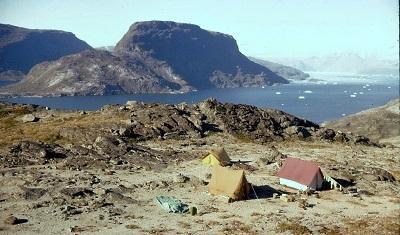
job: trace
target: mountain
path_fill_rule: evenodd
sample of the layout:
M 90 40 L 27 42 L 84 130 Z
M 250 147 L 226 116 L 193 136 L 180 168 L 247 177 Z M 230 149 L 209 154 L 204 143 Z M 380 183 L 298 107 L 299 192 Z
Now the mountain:
M 339 120 L 326 123 L 324 126 L 337 130 L 348 131 L 358 134 L 362 135 L 367 136 L 373 139 L 379 140 L 396 137 L 400 137 L 400 115 L 399 108 L 400 104 L 399 99 L 395 99 L 382 106 L 370 109 L 351 115 Z
M 203 30 L 198 25 L 187 24 L 165 21 L 150 21 L 148 22 L 139 22 L 132 25 L 129 30 L 117 44 L 114 50 L 117 54 L 137 58 L 151 67 L 156 66 L 161 63 L 167 62 L 166 66 L 178 77 L 185 80 L 191 85 L 199 89 L 214 87 L 223 88 L 230 87 L 270 85 L 277 83 L 287 83 L 287 81 L 266 68 L 258 64 L 251 61 L 239 51 L 236 41 L 232 36 L 225 34 Z M 151 57 L 150 62 L 146 59 Z
M 46 61 L 56 60 L 63 56 L 80 52 L 91 47 L 87 43 L 77 38 L 73 33 L 56 30 L 40 30 L 23 28 L 5 24 L 0 24 L 0 72 L 10 71 L 8 70 L 18 71 L 27 74 L 32 67 L 37 64 Z
M 34 66 L 24 80 L 18 83 L 4 88 L 4 90 L 11 90 L 14 94 L 55 96 L 60 95 L 92 95 L 115 94 L 145 92 L 170 92 L 180 89 L 184 89 L 185 85 L 183 81 L 180 85 L 176 82 L 170 82 L 162 77 L 155 71 L 149 69 L 140 62 L 135 60 L 129 60 L 119 57 L 113 55 L 107 51 L 90 49 L 83 52 L 63 57 L 56 61 L 42 63 Z
M 370 74 L 382 74 L 398 76 L 399 72 L 399 65 L 398 61 L 390 60 L 384 60 L 374 56 L 364 57 L 354 53 L 338 53 L 325 56 L 316 57 L 318 56 L 299 58 L 268 58 L 268 60 L 278 63 L 284 64 L 304 71 L 327 72 L 334 72 L 353 73 L 369 75 Z
M 229 35 L 205 30 L 196 25 L 159 21 L 148 21 L 133 24 L 111 52 L 103 50 L 87 50 L 83 52 L 61 58 L 55 61 L 46 62 L 36 65 L 29 73 L 24 80 L 17 84 L 2 88 L 2 94 L 35 95 L 95 95 L 115 93 L 160 92 L 183 92 L 211 88 L 257 87 L 282 83 L 288 83 L 288 81 L 265 67 L 251 61 L 239 51 L 236 41 Z
M 286 79 L 291 80 L 304 80 L 310 77 L 310 75 L 301 71 L 301 70 L 288 66 L 276 63 L 261 59 L 252 57 L 249 57 L 249 59 L 268 68 L 269 69 L 273 72 Z

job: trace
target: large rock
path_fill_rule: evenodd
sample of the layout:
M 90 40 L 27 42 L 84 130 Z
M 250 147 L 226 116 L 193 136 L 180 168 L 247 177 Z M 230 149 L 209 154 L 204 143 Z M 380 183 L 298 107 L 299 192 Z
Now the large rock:
M 37 118 L 37 117 L 32 114 L 27 114 L 21 117 L 21 121 L 25 123 L 30 122 L 34 122 L 40 119 Z
M 290 131 L 291 129 L 289 137 L 294 134 L 297 138 L 300 135 L 305 138 L 309 137 L 310 135 L 307 128 L 311 130 L 311 128 L 318 129 L 319 125 L 304 119 L 301 119 L 281 111 L 272 109 L 263 109 L 248 105 L 236 104 L 232 104 L 228 103 L 224 104 L 220 103 L 213 99 L 209 99 L 196 105 L 197 108 L 209 118 L 210 122 L 213 122 L 226 132 L 244 140 L 256 140 L 262 142 L 276 140 L 281 140 L 288 138 L 286 133 L 288 127 Z

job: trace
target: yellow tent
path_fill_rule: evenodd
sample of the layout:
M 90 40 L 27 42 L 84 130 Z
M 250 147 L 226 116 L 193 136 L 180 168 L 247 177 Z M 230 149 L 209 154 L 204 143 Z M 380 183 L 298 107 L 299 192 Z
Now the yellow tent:
M 204 165 L 211 166 L 218 165 L 225 166 L 229 165 L 231 160 L 228 156 L 228 155 L 224 149 L 225 148 L 221 148 L 219 149 L 213 150 L 208 153 L 203 159 L 202 161 Z
M 245 175 L 244 170 L 234 170 L 216 165 L 213 167 L 213 171 L 211 179 L 208 188 L 209 192 L 213 195 L 223 195 L 228 197 L 234 201 L 239 200 L 243 200 L 248 198 L 250 189 L 250 185 L 247 181 Z

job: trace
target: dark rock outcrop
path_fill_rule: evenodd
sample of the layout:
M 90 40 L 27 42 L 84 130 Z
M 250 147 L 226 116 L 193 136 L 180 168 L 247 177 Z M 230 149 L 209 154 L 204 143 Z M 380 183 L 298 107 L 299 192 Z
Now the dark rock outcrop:
M 365 137 L 346 134 L 321 127 L 317 124 L 274 109 L 263 109 L 248 105 L 225 103 L 221 103 L 212 98 L 194 105 L 180 104 L 176 105 L 158 104 L 146 104 L 132 101 L 127 105 L 110 105 L 103 107 L 101 111 L 85 115 L 95 115 L 99 120 L 116 116 L 126 118 L 108 124 L 84 126 L 71 126 L 67 125 L 55 133 L 62 140 L 73 144 L 62 146 L 40 142 L 24 141 L 17 143 L 10 147 L 8 152 L 0 157 L 0 164 L 7 167 L 57 162 L 61 169 L 79 169 L 95 167 L 105 168 L 132 169 L 136 167 L 148 167 L 152 168 L 165 167 L 172 161 L 183 159 L 183 154 L 175 151 L 159 151 L 141 145 L 141 141 L 150 140 L 183 139 L 198 140 L 203 137 L 219 132 L 236 137 L 239 141 L 268 143 L 276 141 L 291 140 L 321 141 L 373 146 L 379 146 Z M 286 157 L 275 150 L 266 162 L 279 162 Z M 30 107 L 16 104 L 11 106 L 17 109 L 25 108 L 25 109 L 46 111 L 39 107 Z
M 223 88 L 246 87 L 257 87 L 271 85 L 277 83 L 288 83 L 288 81 L 264 67 L 251 61 L 239 51 L 236 41 L 229 35 L 207 31 L 196 25 L 157 21 L 135 23 L 118 43 L 113 52 L 98 50 L 89 50 L 76 54 L 64 57 L 52 62 L 45 62 L 35 66 L 22 82 L 1 89 L 0 93 L 4 95 L 42 95 L 46 96 L 69 95 L 94 95 L 124 93 L 174 92 L 184 92 L 214 87 Z
M 36 64 L 46 61 L 56 60 L 63 56 L 80 52 L 91 47 L 87 43 L 77 38 L 73 33 L 56 30 L 44 30 L 28 29 L 5 24 L 0 24 L 0 72 L 11 70 L 20 71 L 25 74 Z
M 76 139 L 94 142 L 101 133 L 111 134 L 121 139 L 132 139 L 139 141 L 154 139 L 195 139 L 221 132 L 231 135 L 242 141 L 270 142 L 294 139 L 305 140 L 313 140 L 374 146 L 380 146 L 363 136 L 354 135 L 321 127 L 317 124 L 307 120 L 299 118 L 279 110 L 258 108 L 254 106 L 241 104 L 221 103 L 212 98 L 190 106 L 184 103 L 176 105 L 160 104 L 146 104 L 138 102 L 132 102 L 128 105 L 121 106 L 113 105 L 103 106 L 101 113 L 115 114 L 129 116 L 129 119 L 123 121 L 119 124 L 107 127 L 102 130 L 97 128 L 92 130 L 81 130 L 77 128 L 63 128 L 59 135 L 68 139 Z

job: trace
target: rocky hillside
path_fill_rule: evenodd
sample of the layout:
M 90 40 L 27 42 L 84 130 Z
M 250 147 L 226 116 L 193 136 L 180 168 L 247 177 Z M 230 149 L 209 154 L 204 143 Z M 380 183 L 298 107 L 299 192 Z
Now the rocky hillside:
M 27 74 L 32 67 L 37 64 L 46 61 L 56 60 L 63 56 L 80 52 L 91 47 L 87 43 L 77 38 L 73 33 L 56 30 L 44 30 L 28 29 L 4 24 L 0 24 L 0 72 L 11 70 L 19 71 L 25 74 Z
M 268 68 L 269 69 L 273 72 L 286 79 L 291 80 L 304 80 L 310 77 L 310 75 L 301 71 L 298 69 L 288 66 L 276 63 L 261 59 L 252 57 L 249 57 L 249 59 Z
M 248 105 L 221 103 L 212 98 L 194 105 L 188 105 L 184 103 L 178 105 L 156 104 L 147 104 L 129 101 L 126 105 L 112 105 L 103 107 L 102 110 L 88 113 L 83 113 L 47 110 L 42 107 L 27 105 L 14 105 L 0 104 L 0 131 L 0 146 L 6 146 L 14 143 L 23 136 L 25 140 L 43 141 L 53 143 L 72 143 L 77 146 L 90 145 L 99 138 L 105 138 L 108 144 L 113 143 L 114 147 L 108 147 L 114 151 L 120 148 L 122 152 L 127 151 L 126 144 L 148 140 L 183 139 L 198 139 L 220 133 L 230 136 L 244 142 L 255 142 L 264 143 L 288 140 L 324 141 L 351 144 L 376 145 L 368 139 L 361 136 L 351 135 L 325 128 L 311 122 L 274 109 L 263 109 Z
M 27 76 L 25 80 L 12 86 L 12 91 L 17 94 L 32 95 L 42 94 L 43 95 L 59 95 L 63 94 L 70 95 L 96 95 L 147 92 L 170 92 L 181 89 L 185 86 L 185 82 L 181 80 L 181 86 L 178 81 L 170 82 L 162 77 L 158 71 L 151 70 L 140 62 L 136 60 L 128 60 L 121 57 L 116 57 L 107 51 L 95 50 L 91 49 L 84 52 L 63 57 L 54 62 L 46 62 L 36 65 Z
M 165 62 L 170 71 L 180 78 L 186 80 L 189 84 L 198 89 L 214 87 L 224 88 L 269 85 L 276 83 L 287 83 L 287 81 L 264 67 L 251 61 L 245 56 L 241 54 L 235 40 L 232 36 L 216 32 L 207 31 L 196 25 L 171 22 L 155 21 L 148 22 L 139 22 L 132 25 L 128 31 L 117 44 L 114 50 L 118 55 L 125 55 L 143 60 L 148 66 L 153 67 L 158 65 L 151 61 L 147 61 L 148 57 L 154 58 L 159 64 Z
M 325 126 L 331 128 L 348 132 L 348 131 L 362 135 L 378 140 L 400 136 L 400 120 L 399 105 L 400 107 L 399 99 L 395 99 L 382 106 L 376 108 L 370 109 L 351 115 L 339 120 L 326 123 Z
M 277 83 L 288 83 L 288 81 L 265 67 L 251 61 L 239 51 L 236 42 L 231 35 L 207 31 L 195 25 L 158 21 L 134 23 L 116 46 L 113 53 L 102 51 L 86 51 L 79 54 L 62 58 L 56 61 L 48 62 L 38 65 L 28 74 L 26 79 L 17 85 L 4 88 L 1 93 L 24 95 L 93 95 L 115 93 L 153 92 L 183 92 L 214 87 L 221 88 L 248 87 L 255 87 L 271 85 Z

